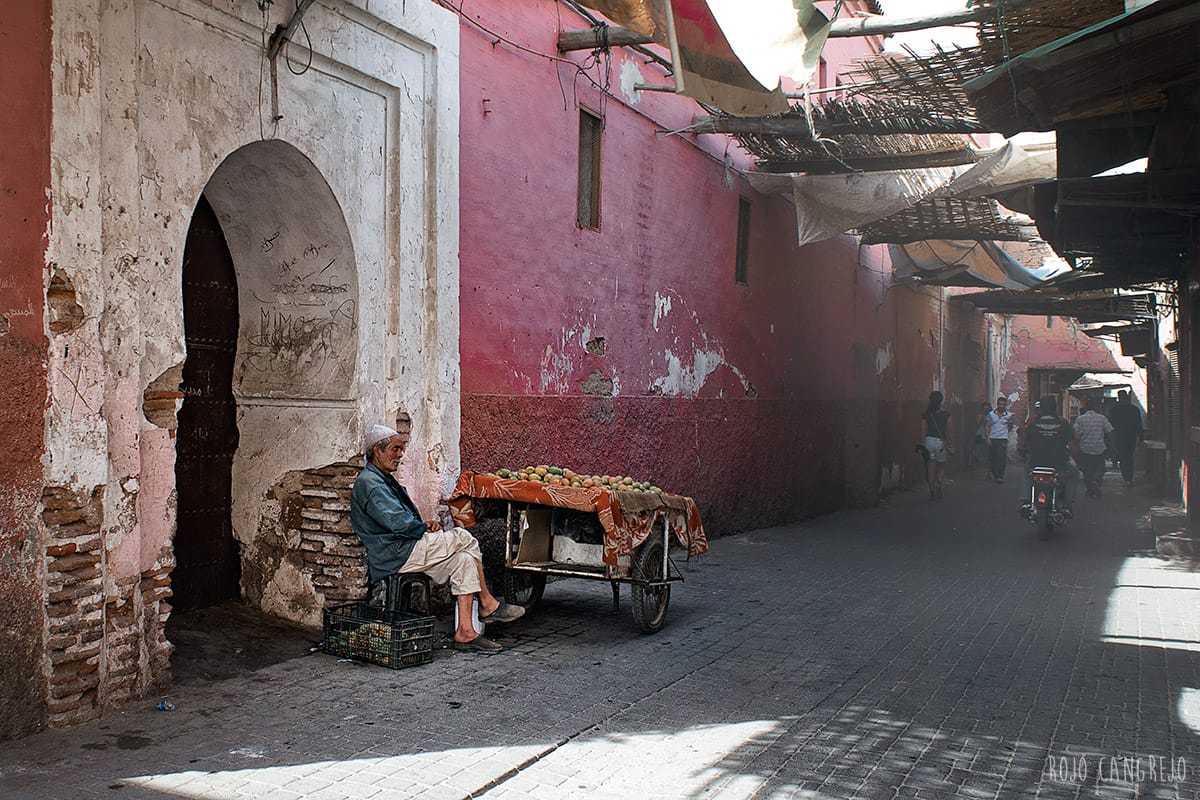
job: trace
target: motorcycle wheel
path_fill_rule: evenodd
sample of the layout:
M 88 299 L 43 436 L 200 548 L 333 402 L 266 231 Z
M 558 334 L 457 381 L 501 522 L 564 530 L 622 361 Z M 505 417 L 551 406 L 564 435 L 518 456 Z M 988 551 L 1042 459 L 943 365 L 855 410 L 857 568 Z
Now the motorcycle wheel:
M 1037 511 L 1037 527 L 1039 540 L 1047 540 L 1050 538 L 1053 525 L 1050 515 L 1050 508 L 1048 504 L 1038 506 Z

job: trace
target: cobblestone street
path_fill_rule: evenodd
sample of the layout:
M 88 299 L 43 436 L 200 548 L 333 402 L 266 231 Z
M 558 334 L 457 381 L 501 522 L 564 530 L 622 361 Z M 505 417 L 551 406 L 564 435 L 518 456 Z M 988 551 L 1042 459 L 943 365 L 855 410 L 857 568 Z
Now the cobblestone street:
M 155 697 L 91 725 L 0 745 L 0 796 L 7 798 L 576 798 L 1167 798 L 1200 796 L 1200 574 L 1153 556 L 1149 495 L 1109 474 L 1104 501 L 1080 500 L 1076 522 L 1045 543 L 1016 515 L 1018 475 L 1005 485 L 961 480 L 948 484 L 945 501 L 930 504 L 919 491 L 894 496 L 881 508 L 715 540 L 707 557 L 683 566 L 687 582 L 675 587 L 664 631 L 648 637 L 635 631 L 626 591 L 616 616 L 607 584 L 578 581 L 551 583 L 542 604 L 526 621 L 488 628 L 508 649 L 497 657 L 439 651 L 431 665 L 396 672 L 315 653 L 223 681 L 185 685 L 173 691 L 174 713 L 155 711 Z

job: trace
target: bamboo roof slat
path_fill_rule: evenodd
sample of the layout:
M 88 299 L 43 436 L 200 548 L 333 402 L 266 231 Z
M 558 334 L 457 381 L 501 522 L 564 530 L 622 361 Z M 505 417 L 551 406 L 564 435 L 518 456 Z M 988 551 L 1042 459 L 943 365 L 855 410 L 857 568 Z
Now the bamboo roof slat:
M 950 239 L 1016 241 L 1029 241 L 1037 237 L 1036 227 L 1031 219 L 1027 221 L 1002 212 L 998 203 L 988 198 L 937 197 L 924 200 L 903 211 L 875 222 L 859 231 L 865 244 L 904 243 L 929 239 Z
M 989 67 L 997 66 L 1016 56 L 1123 13 L 1125 9 L 1124 0 L 1044 0 L 1032 5 L 1016 8 L 1006 7 L 1005 0 L 976 0 L 978 6 L 992 9 L 997 13 L 979 23 L 980 53 Z
M 888 101 L 922 109 L 929 114 L 978 122 L 975 108 L 962 87 L 964 82 L 985 73 L 989 67 L 979 48 L 959 48 L 945 49 L 938 47 L 933 53 L 921 55 L 909 50 L 905 53 L 884 53 L 855 61 L 842 75 L 851 86 L 846 97 L 877 102 Z

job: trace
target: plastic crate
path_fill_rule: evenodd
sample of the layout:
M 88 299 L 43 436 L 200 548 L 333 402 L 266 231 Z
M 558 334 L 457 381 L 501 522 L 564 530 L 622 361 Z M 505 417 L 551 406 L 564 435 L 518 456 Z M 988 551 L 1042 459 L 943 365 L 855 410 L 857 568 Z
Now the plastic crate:
M 364 601 L 324 609 L 324 622 L 323 650 L 327 653 L 383 665 L 395 669 L 428 663 L 432 660 L 434 617 L 415 613 L 394 611 L 372 606 Z

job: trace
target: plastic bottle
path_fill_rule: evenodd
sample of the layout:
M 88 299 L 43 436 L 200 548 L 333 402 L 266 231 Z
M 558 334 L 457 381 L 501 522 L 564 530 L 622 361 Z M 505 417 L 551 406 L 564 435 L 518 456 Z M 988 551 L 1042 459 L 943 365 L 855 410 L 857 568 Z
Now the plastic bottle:
M 477 633 L 482 634 L 485 629 L 485 624 L 479 619 L 479 602 L 477 597 L 473 597 L 472 602 L 472 626 Z M 459 613 L 457 603 L 455 603 L 455 628 L 459 623 Z

